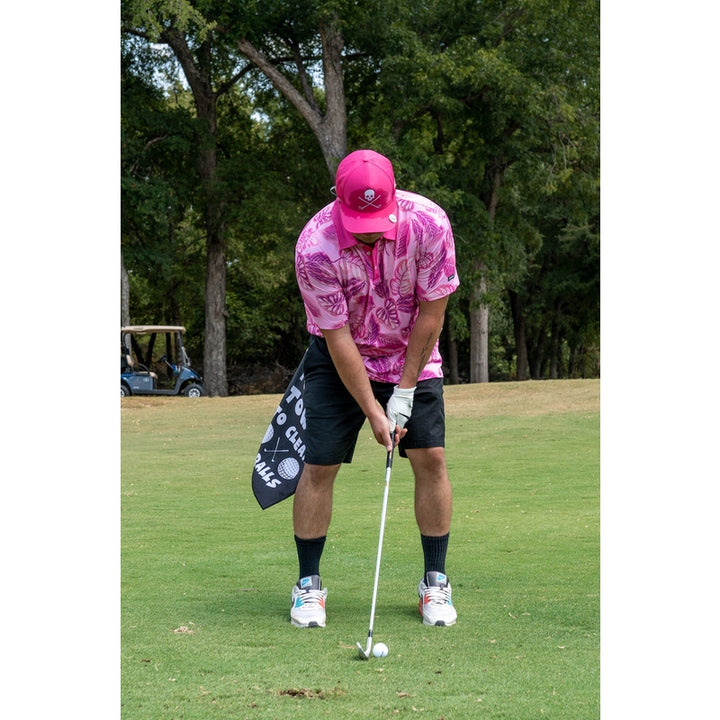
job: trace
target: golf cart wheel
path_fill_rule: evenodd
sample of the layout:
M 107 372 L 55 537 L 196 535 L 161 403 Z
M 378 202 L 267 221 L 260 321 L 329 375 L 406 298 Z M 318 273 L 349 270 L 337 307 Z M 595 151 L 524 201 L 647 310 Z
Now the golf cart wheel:
M 187 397 L 200 397 L 205 395 L 204 390 L 202 386 L 194 383 L 192 383 L 183 388 L 182 394 Z
M 122 383 L 121 384 L 121 397 L 126 397 L 131 395 L 132 394 L 129 388 L 126 384 Z

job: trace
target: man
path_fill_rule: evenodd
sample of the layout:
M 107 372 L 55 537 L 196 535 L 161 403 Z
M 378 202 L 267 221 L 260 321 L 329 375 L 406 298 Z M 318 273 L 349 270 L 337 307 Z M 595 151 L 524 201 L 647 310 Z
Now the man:
M 420 612 L 426 625 L 453 625 L 457 616 L 445 568 L 452 509 L 452 493 L 445 460 L 443 378 L 438 343 L 449 295 L 458 287 L 453 236 L 447 216 L 439 206 L 422 196 L 396 189 L 391 160 L 371 150 L 357 150 L 343 159 L 336 173 L 335 200 L 315 215 L 302 230 L 296 248 L 296 274 L 306 311 L 308 332 L 313 336 L 305 360 L 304 400 L 307 424 L 305 465 L 294 496 L 293 521 L 299 565 L 299 580 L 292 590 L 291 621 L 297 627 L 325 627 L 327 590 L 322 587 L 319 565 L 331 517 L 334 481 L 342 462 L 351 462 L 358 434 L 366 418 L 378 443 L 390 451 L 397 441 L 400 455 L 409 459 L 415 478 L 415 516 L 420 531 L 425 567 L 418 589 Z

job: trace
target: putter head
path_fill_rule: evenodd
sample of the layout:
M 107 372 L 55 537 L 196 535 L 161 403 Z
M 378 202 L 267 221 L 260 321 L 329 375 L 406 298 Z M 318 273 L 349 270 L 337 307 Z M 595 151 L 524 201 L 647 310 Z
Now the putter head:
M 362 645 L 358 642 L 356 643 L 358 650 L 360 659 L 368 660 L 370 656 L 370 652 L 372 640 L 369 640 L 367 649 L 363 649 Z

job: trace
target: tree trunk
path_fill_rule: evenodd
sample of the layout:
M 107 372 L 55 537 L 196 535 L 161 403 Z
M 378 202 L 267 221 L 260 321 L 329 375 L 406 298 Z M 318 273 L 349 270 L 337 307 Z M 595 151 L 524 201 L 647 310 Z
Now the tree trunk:
M 477 286 L 472 289 L 470 295 L 470 382 L 489 382 L 489 308 L 484 302 L 484 296 L 487 290 L 487 283 L 484 264 L 480 261 L 476 261 L 476 268 L 479 272 L 480 279 Z M 486 178 L 489 183 L 490 191 L 483 200 L 487 208 L 491 229 L 494 222 L 504 168 L 501 158 L 497 158 L 486 170 Z
M 203 377 L 206 391 L 209 396 L 226 396 L 228 392 L 226 356 L 226 248 L 225 227 L 222 218 L 222 205 L 213 187 L 217 164 L 216 148 L 214 142 L 216 135 L 213 131 L 211 147 L 201 148 L 199 161 L 200 173 L 205 190 L 205 216 L 207 232 L 206 250 L 205 331 Z M 215 121 L 215 107 L 213 103 L 210 120 Z
M 209 396 L 224 396 L 228 394 L 226 359 L 226 255 L 224 243 L 218 240 L 213 241 L 208 237 L 205 303 L 205 328 L 203 377 L 206 391 Z
M 219 197 L 215 185 L 217 166 L 217 93 L 213 90 L 210 74 L 212 48 L 205 43 L 196 50 L 203 60 L 202 67 L 197 63 L 183 35 L 175 29 L 170 29 L 163 35 L 180 63 L 192 92 L 198 118 L 203 126 L 198 138 L 198 167 L 203 189 L 203 210 L 207 235 L 206 240 L 207 265 L 206 269 L 204 358 L 203 377 L 206 391 L 209 396 L 226 396 L 228 392 L 226 357 L 226 243 L 222 201 Z
M 344 41 L 340 27 L 339 18 L 334 15 L 320 21 L 320 30 L 323 54 L 323 74 L 326 104 L 326 111 L 322 124 L 324 139 L 319 142 L 331 177 L 334 179 L 336 170 L 339 163 L 347 153 L 347 121 L 342 64 L 342 55 L 344 48 Z
M 555 304 L 551 332 L 551 349 L 550 372 L 550 379 L 558 379 L 561 375 L 561 370 L 560 326 L 558 320 L 561 308 L 561 303 L 558 299 Z
M 517 364 L 516 375 L 517 373 L 517 380 L 528 380 L 528 359 L 525 320 L 522 308 L 522 303 L 518 293 L 514 291 L 509 291 L 509 296 L 513 323 L 516 348 Z
M 130 325 L 130 317 L 129 306 L 130 300 L 129 277 L 127 270 L 124 264 L 124 259 L 121 252 L 121 326 L 125 326 Z
M 322 45 L 322 58 L 326 111 L 324 116 L 313 97 L 311 84 L 307 82 L 302 83 L 306 93 L 300 92 L 295 86 L 275 65 L 269 57 L 255 47 L 245 38 L 238 40 L 237 45 L 239 49 L 272 83 L 279 92 L 293 105 L 309 126 L 317 138 L 331 178 L 334 179 L 336 170 L 340 161 L 347 153 L 347 126 L 346 107 L 342 69 L 342 54 L 344 47 L 344 40 L 341 32 L 339 19 L 335 15 L 322 19 L 319 27 Z M 306 77 L 306 69 L 297 58 L 296 62 L 301 79 Z
M 454 385 L 459 384 L 458 353 L 457 344 L 452 331 L 452 322 L 449 322 L 446 337 L 445 356 L 448 368 L 448 383 Z
M 470 301 L 470 383 L 489 383 L 489 363 L 488 342 L 489 308 L 483 301 L 486 290 L 486 281 L 483 275 L 477 286 L 472 289 Z

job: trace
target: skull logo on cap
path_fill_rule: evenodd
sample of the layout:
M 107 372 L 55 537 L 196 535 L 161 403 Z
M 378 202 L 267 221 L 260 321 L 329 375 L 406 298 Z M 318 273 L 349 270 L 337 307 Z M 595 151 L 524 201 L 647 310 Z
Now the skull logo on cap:
M 361 210 L 365 210 L 370 207 L 377 209 L 380 209 L 381 206 L 379 201 L 379 197 L 376 193 L 374 189 L 370 188 L 365 190 L 363 197 L 357 197 L 360 201 L 366 203 L 359 208 Z

